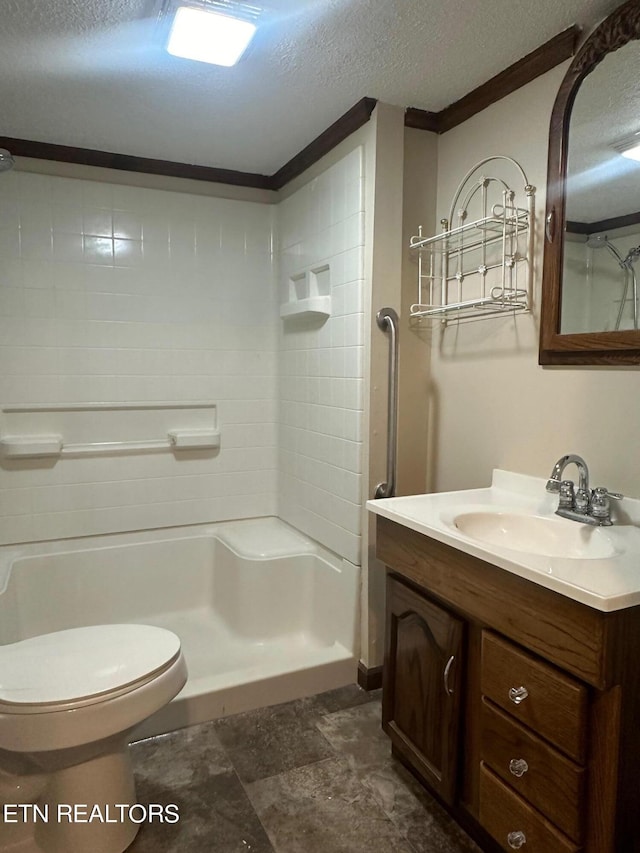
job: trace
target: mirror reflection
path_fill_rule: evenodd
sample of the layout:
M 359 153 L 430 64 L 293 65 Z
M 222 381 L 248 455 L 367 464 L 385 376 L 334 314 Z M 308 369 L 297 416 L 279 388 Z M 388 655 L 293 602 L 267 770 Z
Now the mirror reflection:
M 640 272 L 640 89 L 636 83 L 640 78 L 640 42 L 632 41 L 607 56 L 584 80 L 576 95 L 569 126 L 564 257 L 563 264 L 561 334 L 634 330 L 640 327 L 640 294 L 637 289 Z

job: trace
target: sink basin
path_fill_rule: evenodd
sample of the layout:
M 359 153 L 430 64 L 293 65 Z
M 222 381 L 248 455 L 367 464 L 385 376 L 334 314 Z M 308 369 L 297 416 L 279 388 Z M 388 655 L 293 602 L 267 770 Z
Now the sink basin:
M 640 499 L 626 497 L 621 507 L 616 504 L 613 526 L 598 527 L 556 516 L 557 496 L 546 492 L 546 479 L 494 469 L 490 487 L 376 499 L 367 503 L 367 508 L 378 516 L 384 535 L 402 535 L 395 527 L 385 525 L 390 522 L 546 588 L 600 611 L 609 612 L 640 605 Z
M 480 542 L 521 552 L 556 558 L 581 559 L 606 559 L 619 553 L 605 529 L 559 518 L 505 512 L 477 511 L 458 514 L 453 519 L 453 526 L 463 535 Z

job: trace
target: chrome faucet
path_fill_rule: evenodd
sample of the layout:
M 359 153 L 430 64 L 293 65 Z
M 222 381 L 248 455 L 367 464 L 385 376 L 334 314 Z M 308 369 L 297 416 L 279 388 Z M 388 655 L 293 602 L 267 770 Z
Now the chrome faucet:
M 573 454 L 569 454 L 561 457 L 554 466 L 546 487 L 547 491 L 554 492 L 560 491 L 562 476 L 567 465 L 575 463 L 578 468 L 579 474 L 579 489 L 588 490 L 589 486 L 589 474 L 587 464 L 580 456 Z
M 623 494 L 609 492 L 605 487 L 599 487 L 590 492 L 589 485 L 589 472 L 586 462 L 581 457 L 574 454 L 569 454 L 560 458 L 555 464 L 546 485 L 546 490 L 550 492 L 559 492 L 559 503 L 556 514 L 568 519 L 591 525 L 608 526 L 612 524 L 610 513 L 610 499 L 622 500 Z M 571 462 L 577 466 L 579 474 L 579 479 L 577 491 L 573 481 L 561 479 L 565 469 Z

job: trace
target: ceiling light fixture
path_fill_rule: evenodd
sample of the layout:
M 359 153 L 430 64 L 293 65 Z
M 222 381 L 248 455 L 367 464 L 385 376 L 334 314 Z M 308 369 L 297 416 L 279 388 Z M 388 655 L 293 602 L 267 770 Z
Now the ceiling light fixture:
M 245 52 L 256 30 L 256 8 L 220 2 L 207 3 L 181 4 L 176 9 L 167 44 L 167 51 L 173 55 L 202 62 L 229 67 L 234 65 Z M 253 12 L 254 20 L 250 20 L 245 10 Z
M 618 142 L 614 146 L 618 153 L 627 158 L 636 161 L 640 161 L 640 131 L 638 131 L 633 134 Z

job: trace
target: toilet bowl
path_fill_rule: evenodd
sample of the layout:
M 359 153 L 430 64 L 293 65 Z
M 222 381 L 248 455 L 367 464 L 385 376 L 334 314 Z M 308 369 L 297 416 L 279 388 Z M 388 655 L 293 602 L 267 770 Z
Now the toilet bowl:
M 0 646 L 0 853 L 121 853 L 132 843 L 140 824 L 131 819 L 128 807 L 136 804 L 135 786 L 127 748 L 131 730 L 170 701 L 186 683 L 187 672 L 178 637 L 168 630 L 142 625 L 103 625 L 66 630 Z

